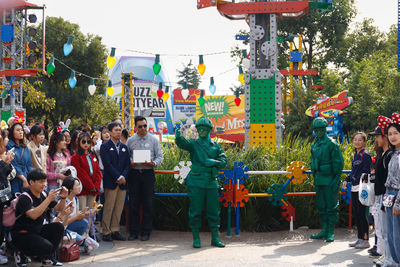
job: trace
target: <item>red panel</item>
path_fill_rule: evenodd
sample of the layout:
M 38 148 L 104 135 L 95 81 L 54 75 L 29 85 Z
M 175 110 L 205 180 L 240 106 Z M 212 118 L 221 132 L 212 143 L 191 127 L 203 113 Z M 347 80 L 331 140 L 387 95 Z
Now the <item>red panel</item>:
M 19 69 L 17 70 L 6 70 L 0 71 L 0 77 L 3 76 L 9 77 L 13 76 L 18 77 L 34 77 L 39 70 L 35 69 Z
M 299 13 L 303 11 L 306 12 L 308 8 L 308 1 L 288 1 L 284 2 L 261 2 L 239 3 L 226 3 L 218 4 L 217 7 L 220 12 L 227 15 L 236 15 L 257 14 L 274 13 L 272 14 L 293 13 Z
M 314 85 L 309 87 L 312 89 L 316 89 L 320 90 L 324 88 L 323 87 L 322 85 Z
M 226 140 L 234 142 L 244 142 L 245 138 L 244 134 L 220 134 L 214 135 L 216 134 L 211 134 L 211 136 L 212 138 L 217 137 Z
M 215 5 L 212 4 L 213 0 L 197 0 L 197 8 L 200 9 L 210 7 Z M 216 0 L 214 0 L 215 3 Z
M 307 70 L 280 70 L 280 73 L 285 76 L 291 75 L 296 76 L 314 75 L 319 75 L 318 71 L 311 69 Z

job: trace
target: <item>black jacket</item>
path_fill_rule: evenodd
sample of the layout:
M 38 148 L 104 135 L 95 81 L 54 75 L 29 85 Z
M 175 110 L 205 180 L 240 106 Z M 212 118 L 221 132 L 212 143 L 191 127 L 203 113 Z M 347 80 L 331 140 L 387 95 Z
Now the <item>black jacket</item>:
M 11 173 L 12 169 L 12 167 L 4 161 L 0 160 L 0 190 L 5 188 L 8 187 L 8 183 L 7 178 L 10 173 Z
M 390 149 L 385 152 L 379 157 L 377 159 L 375 174 L 375 183 L 374 187 L 375 195 L 381 195 L 385 193 L 386 189 L 385 184 L 387 179 L 388 173 L 388 166 L 393 153 L 394 152 Z

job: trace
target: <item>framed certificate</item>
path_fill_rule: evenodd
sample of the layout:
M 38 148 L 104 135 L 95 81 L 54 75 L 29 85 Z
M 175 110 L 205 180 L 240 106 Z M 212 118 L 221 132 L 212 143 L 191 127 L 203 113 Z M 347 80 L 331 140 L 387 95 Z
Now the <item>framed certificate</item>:
M 151 160 L 151 154 L 150 150 L 133 150 L 133 161 L 136 163 L 141 163 L 150 162 Z

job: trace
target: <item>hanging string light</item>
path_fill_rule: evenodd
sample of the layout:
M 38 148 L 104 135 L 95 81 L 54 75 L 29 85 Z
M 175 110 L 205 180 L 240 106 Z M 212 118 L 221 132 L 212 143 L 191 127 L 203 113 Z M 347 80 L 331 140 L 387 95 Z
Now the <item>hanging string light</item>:
M 250 60 L 248 59 L 247 50 L 243 49 L 245 50 L 242 50 L 243 59 L 242 60 L 242 64 L 245 69 L 249 70 L 250 68 Z
M 66 56 L 67 56 L 72 52 L 73 48 L 72 41 L 73 43 L 74 36 L 69 36 L 67 43 L 64 44 L 64 49 L 63 49 L 65 57 Z
M 110 70 L 114 65 L 116 62 L 115 54 L 116 48 L 113 48 L 112 46 L 110 55 L 107 59 L 107 65 Z
M 111 80 L 108 81 L 108 86 L 106 90 L 107 90 L 107 93 L 111 98 L 114 92 L 114 88 L 113 88 Z
M 168 102 L 167 101 L 169 98 L 169 86 L 166 86 L 164 94 L 163 93 L 162 97 L 164 101 L 164 102 Z
M 189 90 L 187 88 L 187 82 L 184 82 L 183 85 L 183 89 L 181 90 L 181 94 L 183 98 L 183 99 L 187 99 L 189 96 Z
M 161 69 L 160 60 L 160 55 L 158 54 L 156 54 L 154 66 L 153 64 L 153 71 L 155 75 L 158 75 Z
M 239 65 L 239 72 L 238 79 L 242 85 L 245 83 L 243 70 L 241 65 L 240 67 Z
M 71 88 L 72 89 L 76 86 L 77 80 L 75 76 L 75 71 L 72 70 L 71 73 L 70 77 L 68 81 Z
M 49 62 L 49 63 L 46 68 L 48 74 L 51 75 L 55 70 L 54 57 L 52 56 Z
M 199 65 L 197 66 L 198 72 L 199 70 L 200 75 L 203 75 L 206 69 L 206 67 L 204 63 L 203 56 L 204 55 L 199 55 Z
M 164 93 L 162 89 L 163 86 L 161 82 L 159 83 L 159 87 L 157 91 L 157 95 L 160 100 L 161 98 L 162 97 Z
M 211 77 L 210 80 L 210 84 L 209 89 L 211 93 L 212 94 L 214 95 L 216 91 L 216 87 L 214 83 L 214 77 Z
M 94 95 L 95 91 L 96 91 L 96 87 L 94 83 L 94 79 L 92 77 L 90 80 L 90 85 L 88 86 L 88 90 L 90 95 Z
M 241 100 L 238 89 L 235 93 L 235 97 L 236 96 L 234 100 L 235 103 L 238 108 L 241 103 Z
M 200 106 L 203 106 L 205 102 L 204 95 L 204 90 L 201 90 L 200 94 L 200 98 L 199 96 L 198 101 Z

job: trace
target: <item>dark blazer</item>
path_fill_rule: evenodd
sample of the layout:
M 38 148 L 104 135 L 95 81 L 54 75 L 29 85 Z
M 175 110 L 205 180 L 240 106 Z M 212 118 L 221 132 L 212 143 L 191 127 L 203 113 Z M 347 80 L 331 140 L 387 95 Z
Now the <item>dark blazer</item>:
M 109 189 L 115 189 L 117 185 L 116 180 L 122 175 L 127 181 L 127 177 L 130 166 L 130 158 L 127 146 L 121 142 L 119 142 L 119 154 L 115 145 L 111 139 L 110 140 L 102 144 L 100 148 L 100 153 L 102 161 L 104 168 L 103 183 L 103 187 Z M 126 186 L 120 185 L 120 189 L 126 189 Z

